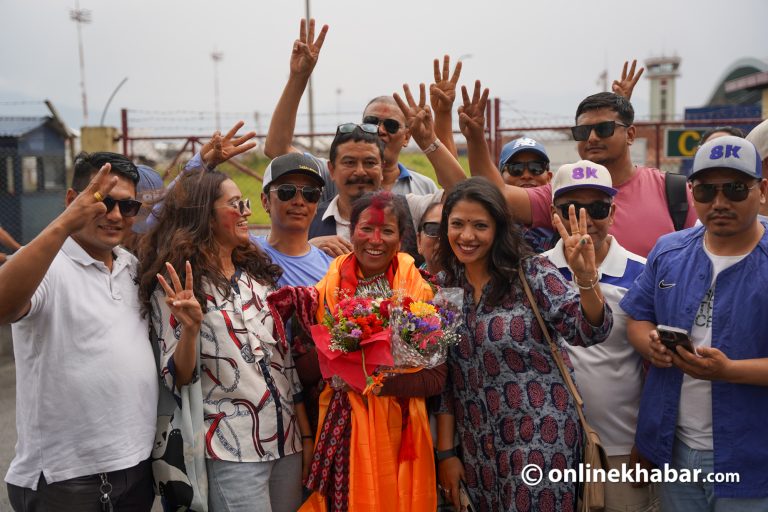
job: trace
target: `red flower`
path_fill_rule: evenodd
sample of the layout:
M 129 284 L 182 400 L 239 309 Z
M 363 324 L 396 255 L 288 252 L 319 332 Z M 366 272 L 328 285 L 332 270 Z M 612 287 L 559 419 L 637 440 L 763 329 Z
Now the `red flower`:
M 385 300 L 381 302 L 379 307 L 381 316 L 386 319 L 389 319 L 390 315 L 390 311 L 391 301 L 389 300 Z
M 405 297 L 403 300 L 403 309 L 409 311 L 410 311 L 410 305 L 414 302 L 412 298 L 410 297 Z

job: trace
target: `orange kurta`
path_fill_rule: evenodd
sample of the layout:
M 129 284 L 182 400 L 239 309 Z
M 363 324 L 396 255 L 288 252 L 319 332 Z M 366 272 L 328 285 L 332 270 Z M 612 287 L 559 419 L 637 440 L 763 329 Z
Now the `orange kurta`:
M 424 398 L 410 398 L 408 404 L 409 428 L 403 431 L 402 412 L 400 404 L 395 397 L 369 395 L 364 397 L 355 392 L 347 391 L 352 408 L 350 452 L 349 499 L 349 511 L 400 512 L 418 512 L 436 509 L 437 503 L 433 448 Z M 415 300 L 430 300 L 433 296 L 432 289 L 422 277 L 409 254 L 398 253 L 398 266 L 392 285 L 392 290 L 399 290 Z M 340 284 L 340 266 L 351 254 L 334 259 L 325 278 L 316 285 L 320 295 L 320 306 L 317 313 L 318 322 L 322 321 L 326 306 L 333 311 L 337 302 L 336 292 Z M 301 508 L 302 512 L 327 512 L 326 498 L 315 491 Z M 404 432 L 409 436 L 416 456 L 413 460 L 397 461 Z M 333 391 L 327 385 L 320 397 L 320 411 L 319 426 L 323 423 Z

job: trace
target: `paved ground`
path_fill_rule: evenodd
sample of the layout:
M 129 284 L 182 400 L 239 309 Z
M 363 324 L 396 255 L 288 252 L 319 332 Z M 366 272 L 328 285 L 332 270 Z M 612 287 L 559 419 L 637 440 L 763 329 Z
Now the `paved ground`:
M 16 439 L 15 418 L 15 370 L 12 356 L 5 355 L 0 358 L 0 478 L 4 478 L 13 456 Z M 0 486 L 0 511 L 10 511 L 10 506 L 7 497 L 6 487 L 4 481 Z

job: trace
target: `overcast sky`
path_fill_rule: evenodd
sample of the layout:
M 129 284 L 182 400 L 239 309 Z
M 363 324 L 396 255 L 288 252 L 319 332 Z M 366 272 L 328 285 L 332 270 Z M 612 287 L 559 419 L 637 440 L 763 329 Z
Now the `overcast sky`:
M 432 81 L 432 59 L 445 53 L 466 59 L 461 83 L 481 79 L 503 103 L 504 124 L 568 122 L 581 98 L 599 90 L 598 75 L 607 68 L 612 79 L 618 76 L 624 59 L 676 54 L 682 58 L 676 109 L 704 104 L 728 66 L 743 56 L 768 60 L 768 2 L 761 0 L 636 1 L 582 0 L 493 1 L 483 0 L 390 0 L 383 2 L 340 0 L 312 0 L 312 17 L 331 26 L 313 81 L 318 128 L 333 128 L 339 120 L 357 120 L 367 99 L 400 90 L 402 82 Z M 289 53 L 305 8 L 304 0 L 255 1 L 143 0 L 81 0 L 80 7 L 91 10 L 93 22 L 83 27 L 90 124 L 97 124 L 109 95 L 124 77 L 129 77 L 108 111 L 107 124 L 118 125 L 120 108 L 134 109 L 134 126 L 153 126 L 198 134 L 213 129 L 214 93 L 212 50 L 224 53 L 219 67 L 221 103 L 225 123 L 242 116 L 249 127 L 264 130 L 287 77 Z M 0 115 L 43 114 L 39 106 L 10 103 L 51 99 L 71 126 L 79 127 L 82 121 L 76 29 L 68 14 L 74 2 L 57 0 L 0 0 Z M 649 83 L 643 78 L 632 98 L 639 116 L 648 115 Z M 254 112 L 261 115 L 261 127 L 255 125 Z M 306 125 L 306 116 L 300 116 L 298 129 Z

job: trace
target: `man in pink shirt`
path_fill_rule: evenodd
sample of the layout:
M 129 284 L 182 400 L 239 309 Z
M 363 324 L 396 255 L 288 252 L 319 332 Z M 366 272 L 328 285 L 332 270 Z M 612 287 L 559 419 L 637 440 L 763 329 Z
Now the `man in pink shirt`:
M 636 166 L 632 163 L 629 150 L 635 139 L 634 111 L 628 99 L 613 93 L 603 92 L 588 97 L 581 102 L 576 113 L 576 125 L 572 129 L 580 157 L 605 166 L 610 172 L 614 186 L 619 191 L 613 200 L 616 206 L 615 221 L 609 232 L 628 250 L 645 257 L 661 235 L 675 231 L 666 198 L 664 173 L 654 168 Z M 467 140 L 470 170 L 472 174 L 486 177 L 502 189 L 513 214 L 519 222 L 537 227 L 551 227 L 550 208 L 552 191 L 550 185 L 526 189 L 505 184 L 489 155 L 483 131 L 487 89 L 480 95 L 480 85 L 477 81 L 472 99 L 464 90 L 464 105 L 459 108 L 460 127 Z M 690 190 L 686 189 L 689 206 L 684 226 L 692 227 L 696 220 L 696 214 L 691 205 Z

